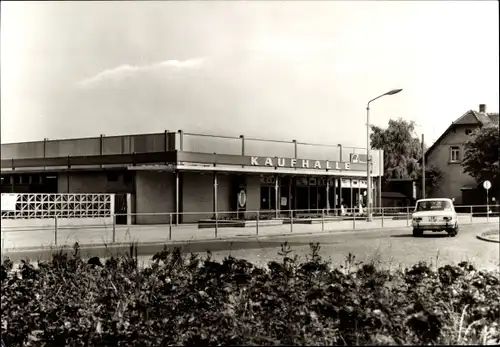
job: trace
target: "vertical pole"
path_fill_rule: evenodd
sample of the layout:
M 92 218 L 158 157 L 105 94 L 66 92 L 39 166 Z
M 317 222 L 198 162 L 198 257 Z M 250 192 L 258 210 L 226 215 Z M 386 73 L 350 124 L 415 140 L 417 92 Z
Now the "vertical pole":
M 383 153 L 385 153 L 381 150 L 379 150 L 379 168 L 378 187 L 378 193 L 379 207 L 382 208 L 382 171 L 384 167 L 384 163 L 383 162 L 384 158 Z
M 353 230 L 357 229 L 356 228 L 356 217 L 354 213 L 352 214 L 353 218 Z
M 297 142 L 296 140 L 292 140 L 292 141 L 294 145 L 294 158 L 297 159 L 298 155 Z
M 342 153 L 343 155 L 342 151 L 343 152 L 342 148 L 342 144 L 337 145 L 339 146 L 339 161 L 342 162 Z
M 422 134 L 422 199 L 425 199 L 426 194 L 425 193 L 425 171 L 425 161 L 424 142 L 424 134 Z
M 179 182 L 179 173 L 177 170 L 175 174 L 176 175 L 175 179 L 176 183 L 175 190 L 175 203 L 176 215 L 175 222 L 178 227 L 179 223 L 179 194 L 180 185 Z
M 353 210 L 353 180 L 351 179 L 349 179 L 350 183 L 350 209 L 352 214 L 354 215 Z
M 324 214 L 324 209 L 322 209 L 321 218 L 322 228 L 322 232 L 324 232 L 324 222 L 325 224 L 324 216 L 325 212 Z
M 169 149 L 168 142 L 168 130 L 165 130 L 164 133 L 164 150 L 166 153 Z
M 116 241 L 116 214 L 113 214 L 113 223 L 112 228 L 113 226 L 112 233 L 112 242 L 115 243 Z
M 329 177 L 327 175 L 326 180 L 326 214 L 328 215 L 330 211 L 329 195 L 330 187 Z
M 244 135 L 240 135 L 241 140 L 242 152 L 242 156 L 245 156 L 245 142 Z
M 172 221 L 173 217 L 171 212 L 169 215 L 169 240 L 172 240 Z
M 371 223 L 371 211 L 372 195 L 370 175 L 370 166 L 371 162 L 370 153 L 370 125 L 369 102 L 367 105 L 367 119 L 366 130 L 367 152 L 367 156 L 366 160 L 367 164 L 367 221 Z
M 104 135 L 102 133 L 100 136 L 100 140 L 99 138 L 100 142 L 99 146 L 100 148 L 100 156 L 104 155 L 103 154 L 103 139 Z M 104 167 L 102 166 L 104 165 L 100 164 L 100 168 Z
M 288 201 L 289 215 L 291 216 L 293 214 L 292 197 L 292 188 L 293 176 L 290 176 L 289 179 L 289 188 Z
M 279 207 L 280 209 L 279 202 L 279 177 L 277 174 L 275 177 L 275 218 L 279 218 Z
M 55 239 L 55 244 L 57 247 L 58 237 L 57 238 L 58 231 L 58 223 L 57 214 L 55 217 L 55 231 L 54 235 Z
M 486 210 L 487 216 L 487 222 L 489 222 L 489 189 L 486 189 L 487 205 L 486 204 L 487 208 L 487 212 Z
M 183 151 L 183 132 L 182 130 L 178 130 L 179 138 L 179 150 L 182 151 Z
M 257 211 L 256 218 L 256 235 L 259 235 L 259 223 L 260 215 L 259 211 Z
M 385 208 L 381 207 L 381 212 L 382 216 L 381 223 L 382 229 L 384 226 L 384 209 Z
M 470 221 L 472 225 L 473 222 L 473 206 L 470 206 Z
M 342 197 L 342 178 L 339 178 L 339 202 L 338 204 L 340 208 L 339 212 L 341 215 L 342 210 L 342 206 L 343 202 Z
M 218 214 L 217 209 L 218 211 L 217 202 L 217 185 L 218 187 L 217 178 L 217 174 L 218 173 L 214 172 L 213 181 L 213 193 L 214 199 L 213 204 L 214 208 L 215 220 L 215 238 L 217 238 L 218 234 Z
M 358 184 L 358 198 L 357 205 L 359 211 L 359 207 L 361 204 L 361 179 Z
M 293 212 L 290 217 L 290 230 L 292 234 L 293 232 L 293 218 L 294 220 Z
M 66 189 L 67 187 L 66 193 L 70 193 L 70 172 L 68 172 L 70 171 L 66 172 Z

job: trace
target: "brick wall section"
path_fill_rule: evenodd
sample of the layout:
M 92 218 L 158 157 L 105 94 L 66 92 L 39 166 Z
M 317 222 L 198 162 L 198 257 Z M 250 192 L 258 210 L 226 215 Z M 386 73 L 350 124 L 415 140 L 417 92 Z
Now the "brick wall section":
M 140 215 L 140 213 L 175 213 L 175 175 L 171 172 L 137 171 L 135 180 L 136 184 L 136 199 L 135 204 L 137 216 L 136 217 L 136 224 L 169 224 L 169 214 L 157 215 Z
M 454 163 L 450 163 L 450 146 L 460 146 L 460 159 L 463 159 L 464 153 L 464 143 L 471 137 L 465 134 L 466 129 L 474 130 L 476 126 L 468 125 L 463 126 L 458 126 L 455 131 L 451 131 L 442 139 L 440 144 L 434 149 L 427 159 L 427 166 L 433 165 L 441 169 L 444 176 L 439 191 L 433 193 L 432 197 L 455 198 L 455 204 L 462 204 L 462 197 L 461 188 L 464 186 L 474 186 L 478 184 L 472 177 L 467 174 L 463 173 L 463 169 L 460 162 Z

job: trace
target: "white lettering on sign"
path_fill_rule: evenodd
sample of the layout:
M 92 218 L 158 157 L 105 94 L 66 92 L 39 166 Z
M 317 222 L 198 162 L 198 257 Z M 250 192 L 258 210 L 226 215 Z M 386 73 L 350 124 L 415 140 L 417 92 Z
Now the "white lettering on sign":
M 343 162 L 323 160 L 314 160 L 312 163 L 311 160 L 303 159 L 297 160 L 299 159 L 281 158 L 275 157 L 260 158 L 256 156 L 251 156 L 251 166 L 258 166 L 262 165 L 268 167 L 289 167 L 293 168 L 297 167 L 306 168 L 308 169 L 313 167 L 314 169 L 339 170 L 351 170 L 351 162 Z

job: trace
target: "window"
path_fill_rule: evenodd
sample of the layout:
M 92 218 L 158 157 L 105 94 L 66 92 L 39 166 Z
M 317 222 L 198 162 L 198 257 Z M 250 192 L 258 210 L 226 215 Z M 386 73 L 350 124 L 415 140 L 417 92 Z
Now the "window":
M 460 150 L 459 146 L 451 146 L 450 149 L 450 162 L 458 162 L 460 159 Z
M 472 130 L 470 129 L 466 129 L 465 132 L 466 135 L 470 135 L 472 132 Z
M 416 210 L 419 211 L 449 211 L 452 209 L 449 201 L 424 201 L 419 203 Z

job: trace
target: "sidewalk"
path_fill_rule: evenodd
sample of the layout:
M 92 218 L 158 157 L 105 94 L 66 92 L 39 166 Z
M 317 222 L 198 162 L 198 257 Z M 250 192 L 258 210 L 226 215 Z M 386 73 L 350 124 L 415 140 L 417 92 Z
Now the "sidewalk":
M 105 227 L 75 227 L 59 228 L 56 233 L 54 229 L 32 230 L 2 230 L 2 251 L 10 252 L 22 249 L 31 248 L 71 246 L 77 241 L 81 246 L 90 244 L 94 245 L 113 244 L 113 226 Z M 115 244 L 134 242 L 151 243 L 210 240 L 215 239 L 215 228 L 209 228 L 199 229 L 197 224 L 193 224 L 174 226 L 170 230 L 169 225 L 138 225 L 128 226 L 116 225 L 115 230 Z M 349 221 L 325 220 L 323 225 L 320 220 L 314 224 L 287 224 L 272 226 L 259 226 L 258 236 L 264 237 L 271 236 L 288 235 L 296 233 L 302 234 L 359 230 L 377 230 L 389 228 L 409 228 L 412 223 L 405 220 L 395 220 L 385 219 L 382 226 L 382 219 L 374 219 L 371 223 L 364 220 Z M 243 228 L 234 227 L 226 228 L 219 227 L 217 231 L 217 239 L 226 239 L 242 237 L 257 236 L 256 226 Z M 463 215 L 459 220 L 462 225 L 471 224 L 471 218 Z M 472 224 L 486 223 L 486 218 L 473 217 Z M 491 224 L 498 223 L 498 217 L 488 219 Z

